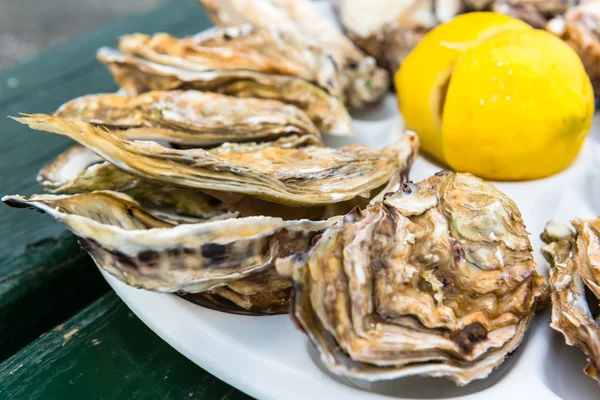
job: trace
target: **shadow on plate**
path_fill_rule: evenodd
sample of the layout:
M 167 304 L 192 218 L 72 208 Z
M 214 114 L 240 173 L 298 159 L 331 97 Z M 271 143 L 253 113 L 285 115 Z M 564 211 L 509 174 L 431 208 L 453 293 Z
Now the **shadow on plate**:
M 326 370 L 320 360 L 320 356 L 315 346 L 308 342 L 307 347 L 312 360 L 323 373 L 333 380 L 360 390 L 398 399 L 406 398 L 413 399 L 448 399 L 461 397 L 484 391 L 501 381 L 514 363 L 520 356 L 520 348 L 527 345 L 528 334 L 523 343 L 513 354 L 508 356 L 505 362 L 485 379 L 476 380 L 463 387 L 458 387 L 451 381 L 445 378 L 409 377 L 392 380 L 372 382 L 336 376 Z
M 545 385 L 553 392 L 560 397 L 564 399 L 593 400 L 599 398 L 599 390 L 598 383 L 583 372 L 586 362 L 585 356 L 578 348 L 566 345 L 563 335 L 553 330 L 548 338 L 549 342 L 547 360 L 543 376 Z

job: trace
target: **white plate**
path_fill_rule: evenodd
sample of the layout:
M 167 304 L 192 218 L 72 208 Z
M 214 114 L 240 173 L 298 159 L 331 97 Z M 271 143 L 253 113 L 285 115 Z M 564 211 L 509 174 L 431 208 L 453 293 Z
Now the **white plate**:
M 129 287 L 104 272 L 104 277 L 133 312 L 163 339 L 188 358 L 220 379 L 256 398 L 268 400 L 297 399 L 383 399 L 392 397 L 400 399 L 431 399 L 435 398 L 484 399 L 596 399 L 600 396 L 597 384 L 582 372 L 586 360 L 579 350 L 566 346 L 562 337 L 549 328 L 549 311 L 539 314 L 518 351 L 487 379 L 474 382 L 462 389 L 447 380 L 430 378 L 408 378 L 371 384 L 332 377 L 322 370 L 312 348 L 286 315 L 262 317 L 232 315 L 202 308 L 172 295 L 155 293 Z M 515 200 L 529 229 L 540 269 L 546 271 L 547 265 L 539 253 L 541 243 L 539 236 L 547 220 L 567 221 L 573 217 L 594 218 L 600 214 L 600 164 L 596 155 L 600 153 L 600 120 L 596 119 L 593 130 L 576 162 L 566 171 L 549 179 L 520 183 L 497 183 L 498 187 Z M 356 136 L 349 141 L 381 147 L 399 138 L 402 133 L 402 120 L 396 110 L 395 98 L 390 94 L 379 108 L 355 119 Z M 441 168 L 421 157 L 411 172 L 411 179 L 416 180 L 429 176 Z M 349 143 L 347 139 L 328 138 L 329 145 L 337 146 Z M 320 10 L 331 15 L 326 4 L 320 4 Z

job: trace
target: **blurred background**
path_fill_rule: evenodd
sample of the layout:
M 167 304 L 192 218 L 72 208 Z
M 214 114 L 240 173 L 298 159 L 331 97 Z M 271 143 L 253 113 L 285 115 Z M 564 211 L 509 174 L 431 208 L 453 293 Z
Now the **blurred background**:
M 145 11 L 154 7 L 163 0 L 9 0 L 0 0 L 0 70 L 4 69 L 29 59 L 45 49 L 67 41 L 74 37 L 107 24 L 119 18 L 132 13 Z

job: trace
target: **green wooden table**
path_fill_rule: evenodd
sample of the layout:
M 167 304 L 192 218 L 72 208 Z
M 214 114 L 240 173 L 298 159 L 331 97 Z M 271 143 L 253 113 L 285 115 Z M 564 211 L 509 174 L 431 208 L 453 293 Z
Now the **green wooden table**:
M 182 356 L 159 338 L 135 316 L 109 288 L 86 253 L 80 250 L 75 238 L 47 216 L 0 206 L 0 399 L 245 399 L 249 397 L 212 376 Z M 210 27 L 210 22 L 197 0 L 168 0 L 155 10 L 119 21 L 103 29 L 46 53 L 33 60 L 0 74 L 0 194 L 30 194 L 41 191 L 34 178 L 43 165 L 69 146 L 70 141 L 45 133 L 33 131 L 3 116 L 16 115 L 20 112 L 49 113 L 68 100 L 84 94 L 115 91 L 116 87 L 106 68 L 95 60 L 95 50 L 102 45 L 114 46 L 119 35 L 135 32 L 152 33 L 163 31 L 180 36 L 197 32 Z

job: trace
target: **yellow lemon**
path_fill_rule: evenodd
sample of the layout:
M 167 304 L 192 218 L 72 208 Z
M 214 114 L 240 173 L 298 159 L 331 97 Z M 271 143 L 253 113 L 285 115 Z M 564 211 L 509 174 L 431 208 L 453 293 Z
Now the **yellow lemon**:
M 422 148 L 428 153 L 440 160 L 444 161 L 441 139 L 441 115 L 443 108 L 444 94 L 457 58 L 464 52 L 486 38 L 500 32 L 507 30 L 532 30 L 527 24 L 521 21 L 504 15 L 485 12 L 476 12 L 461 15 L 431 31 L 405 59 L 395 77 L 395 84 L 400 108 L 408 128 L 418 133 Z
M 571 48 L 559 39 L 546 32 L 532 29 L 512 18 L 486 13 L 472 13 L 459 17 L 431 32 L 407 59 L 395 77 L 400 107 L 409 128 L 415 130 L 420 136 L 423 150 L 458 171 L 467 171 L 488 179 L 507 180 L 535 179 L 553 174 L 565 168 L 576 158 L 590 126 L 594 108 L 592 87 L 579 58 Z M 464 28 L 476 39 L 461 42 L 456 39 Z M 452 51 L 448 50 L 448 43 L 453 43 Z M 469 22 L 469 16 L 480 23 Z
M 503 180 L 523 180 L 540 178 L 554 174 L 566 168 L 576 157 L 589 131 L 594 111 L 594 98 L 591 83 L 577 54 L 559 38 L 539 29 L 525 32 L 510 31 L 495 35 L 462 55 L 456 62 L 446 97 L 442 128 L 442 144 L 446 161 L 454 170 L 471 172 L 484 178 Z

